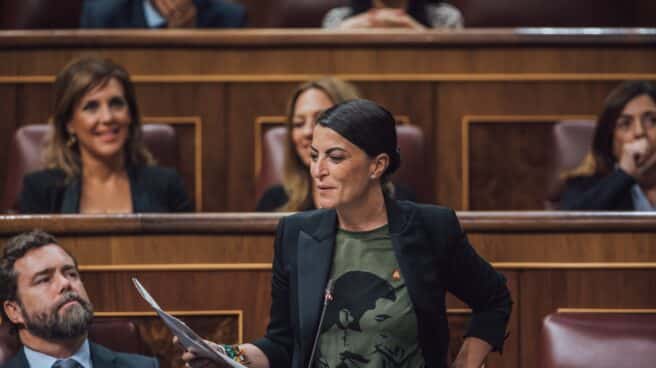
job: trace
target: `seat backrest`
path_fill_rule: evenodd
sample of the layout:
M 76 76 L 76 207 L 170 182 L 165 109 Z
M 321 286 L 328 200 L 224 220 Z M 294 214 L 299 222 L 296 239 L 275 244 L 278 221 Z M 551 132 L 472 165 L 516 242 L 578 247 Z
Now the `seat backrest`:
M 79 27 L 80 18 L 83 0 L 67 0 L 63 1 L 41 0 L 0 0 L 0 29 L 75 29 Z
M 647 27 L 654 26 L 656 22 L 653 18 L 649 19 L 641 13 L 654 9 L 653 0 L 631 0 L 620 2 L 613 0 L 553 0 L 549 1 L 539 0 L 451 0 L 450 3 L 460 9 L 463 14 L 466 27 Z
M 18 209 L 18 202 L 24 175 L 44 168 L 42 159 L 44 147 L 44 141 L 50 128 L 48 124 L 22 126 L 15 133 L 9 148 L 9 153 L 7 167 L 7 173 L 2 200 L 0 204 L 0 212 L 14 211 Z M 175 130 L 171 126 L 162 124 L 147 124 L 142 126 L 143 137 L 146 145 L 161 166 L 177 167 L 177 142 Z
M 127 353 L 142 354 L 150 355 L 151 353 L 142 339 L 137 327 L 132 321 L 122 318 L 95 318 L 89 328 L 89 339 L 114 351 Z M 18 352 L 21 346 L 17 336 L 10 334 L 9 323 L 2 323 L 0 326 L 0 365 L 2 365 Z
M 424 150 L 424 138 L 422 130 L 418 126 L 407 125 L 397 125 L 397 134 L 398 144 L 401 151 L 401 168 L 392 176 L 392 181 L 414 191 L 418 199 L 427 199 L 429 180 L 426 180 L 423 170 L 422 161 L 426 156 Z M 260 198 L 265 190 L 270 186 L 282 183 L 287 127 L 276 127 L 267 130 L 264 134 L 262 144 L 261 169 L 256 181 L 256 198 Z
M 341 6 L 349 5 L 349 0 L 281 0 L 275 2 L 275 5 L 270 7 L 267 22 L 267 27 L 282 28 L 312 28 L 321 27 L 323 18 L 330 9 Z
M 629 314 L 573 313 L 554 313 L 544 319 L 542 329 L 539 361 L 541 368 L 554 368 L 558 367 L 581 368 L 585 367 L 606 368 L 624 367 L 641 368 L 654 367 L 656 360 L 656 314 Z
M 595 129 L 596 123 L 591 120 L 564 120 L 555 124 L 552 131 L 554 146 L 553 162 L 548 175 L 548 188 L 546 207 L 549 209 L 557 208 L 562 188 L 561 173 L 574 169 L 582 162 L 586 155 L 590 150 Z

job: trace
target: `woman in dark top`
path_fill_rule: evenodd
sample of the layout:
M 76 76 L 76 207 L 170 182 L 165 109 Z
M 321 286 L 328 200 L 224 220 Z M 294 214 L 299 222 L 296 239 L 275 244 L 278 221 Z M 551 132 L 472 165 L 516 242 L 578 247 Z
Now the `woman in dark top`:
M 512 304 L 504 277 L 476 253 L 463 232 L 454 211 L 447 208 L 391 199 L 386 193 L 384 184 L 400 164 L 394 118 L 387 110 L 368 100 L 353 100 L 332 107 L 319 117 L 311 148 L 311 174 L 317 190 L 317 201 L 322 209 L 302 212 L 281 219 L 278 225 L 274 251 L 270 321 L 265 336 L 254 342 L 231 347 L 219 346 L 232 358 L 254 368 L 281 367 L 346 367 L 357 363 L 357 367 L 446 367 L 449 336 L 444 295 L 449 291 L 472 307 L 472 317 L 463 344 L 453 367 L 480 367 L 488 352 L 502 348 Z M 182 358 L 189 362 L 196 357 L 187 351 Z
M 315 208 L 311 187 L 311 181 L 308 168 L 310 163 L 310 145 L 316 118 L 321 112 L 338 103 L 360 97 L 357 89 L 351 84 L 335 78 L 325 78 L 300 84 L 292 94 L 287 107 L 287 136 L 285 149 L 283 183 L 269 187 L 258 201 L 256 210 L 262 212 L 279 211 L 290 212 L 306 210 Z
M 283 184 L 273 185 L 266 190 L 258 201 L 255 211 L 262 212 L 269 212 L 273 211 L 292 212 L 316 209 L 316 198 L 313 197 L 312 184 L 309 171 L 310 159 L 310 147 L 317 116 L 323 111 L 338 103 L 353 99 L 359 98 L 359 93 L 353 85 L 338 79 L 329 77 L 301 84 L 294 92 L 289 100 L 286 126 L 288 132 L 285 149 Z M 390 193 L 397 199 L 415 200 L 415 196 L 412 191 L 401 186 L 388 183 Z
M 591 151 L 580 166 L 572 171 L 564 174 L 565 181 L 559 208 L 566 210 L 624 210 L 651 211 L 655 209 L 656 199 L 656 88 L 647 81 L 629 81 L 621 84 L 612 91 L 606 101 L 604 109 L 599 117 L 593 139 Z
M 181 179 L 174 170 L 153 166 L 154 160 L 142 142 L 141 123 L 134 90 L 128 73 L 120 66 L 108 60 L 93 58 L 83 58 L 72 62 L 61 71 L 55 80 L 55 112 L 50 122 L 51 130 L 45 150 L 45 162 L 47 169 L 29 174 L 24 179 L 20 200 L 20 212 L 25 213 L 118 213 L 192 211 L 193 207 L 184 189 Z

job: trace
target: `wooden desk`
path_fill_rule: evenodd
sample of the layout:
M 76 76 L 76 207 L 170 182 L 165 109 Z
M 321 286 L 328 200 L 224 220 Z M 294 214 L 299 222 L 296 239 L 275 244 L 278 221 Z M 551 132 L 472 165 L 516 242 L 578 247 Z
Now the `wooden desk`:
M 167 310 L 176 311 L 206 335 L 227 342 L 248 341 L 262 335 L 267 323 L 270 301 L 270 275 L 273 237 L 278 215 L 232 214 L 93 216 L 9 216 L 0 218 L 0 236 L 4 239 L 19 232 L 40 228 L 56 234 L 59 241 L 78 257 L 89 294 L 101 316 L 121 316 L 140 319 L 139 328 L 156 351 L 167 356 L 176 356 L 168 345 L 162 327 L 156 324 L 154 317 L 144 314 L 148 308 L 131 286 L 130 277 L 137 276 Z M 549 213 L 505 213 L 459 212 L 461 223 L 477 250 L 507 277 L 515 304 L 510 325 L 510 334 L 503 354 L 490 357 L 490 367 L 533 367 L 537 358 L 541 319 L 558 308 L 653 309 L 656 304 L 656 216 L 635 214 Z M 457 349 L 470 312 L 458 300 L 448 299 L 453 350 Z
M 287 97 L 298 82 L 333 74 L 356 83 L 366 97 L 375 100 L 424 130 L 428 149 L 425 172 L 429 187 L 421 200 L 445 204 L 455 208 L 477 210 L 542 209 L 551 150 L 549 132 L 554 122 L 565 118 L 589 118 L 599 113 L 604 97 L 618 81 L 629 79 L 656 80 L 656 29 L 496 29 L 413 33 L 393 31 L 327 32 L 316 30 L 264 30 L 228 31 L 0 31 L 0 116 L 0 146 L 6 146 L 17 126 L 47 122 L 54 75 L 75 56 L 92 55 L 109 57 L 127 67 L 136 82 L 140 108 L 147 121 L 174 124 L 180 138 L 179 153 L 183 160 L 180 169 L 190 190 L 204 211 L 248 211 L 255 208 L 254 185 L 256 134 L 284 115 Z M 0 184 L 6 173 L 7 151 L 0 151 Z

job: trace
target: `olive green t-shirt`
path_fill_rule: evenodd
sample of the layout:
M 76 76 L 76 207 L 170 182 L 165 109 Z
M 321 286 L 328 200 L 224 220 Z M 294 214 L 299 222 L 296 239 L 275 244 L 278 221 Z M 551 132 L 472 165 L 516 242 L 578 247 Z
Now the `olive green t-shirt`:
M 424 367 L 425 363 L 418 344 L 416 316 L 397 262 L 393 249 L 387 225 L 374 230 L 365 232 L 353 232 L 338 230 L 335 247 L 334 261 L 330 277 L 334 281 L 333 300 L 328 304 L 322 325 L 314 367 L 325 368 L 368 367 Z

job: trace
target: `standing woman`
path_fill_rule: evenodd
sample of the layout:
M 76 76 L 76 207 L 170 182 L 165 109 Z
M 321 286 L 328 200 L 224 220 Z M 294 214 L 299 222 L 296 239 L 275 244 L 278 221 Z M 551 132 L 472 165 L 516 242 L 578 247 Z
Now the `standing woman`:
M 281 219 L 276 234 L 272 284 L 272 304 L 269 324 L 265 337 L 252 343 L 226 349 L 229 355 L 251 367 L 341 367 L 356 364 L 361 367 L 446 367 L 449 336 L 445 300 L 447 290 L 472 307 L 472 318 L 462 347 L 453 367 L 479 367 L 489 352 L 501 349 L 512 305 L 505 278 L 475 252 L 461 229 L 454 211 L 447 208 L 389 199 L 383 185 L 400 164 L 393 117 L 387 110 L 368 100 L 353 100 L 328 109 L 319 119 L 313 136 L 311 173 L 317 189 L 319 204 L 326 209 L 298 213 Z M 330 279 L 334 287 L 322 319 L 323 292 Z M 182 357 L 187 361 L 194 360 L 194 354 L 187 352 Z
M 50 122 L 51 131 L 46 145 L 45 158 L 46 169 L 26 175 L 20 199 L 20 212 L 25 213 L 124 213 L 193 211 L 193 207 L 184 189 L 181 178 L 174 170 L 154 166 L 154 160 L 142 142 L 141 121 L 133 85 L 126 70 L 108 59 L 84 58 L 71 62 L 57 76 L 54 87 L 55 97 L 54 115 Z

